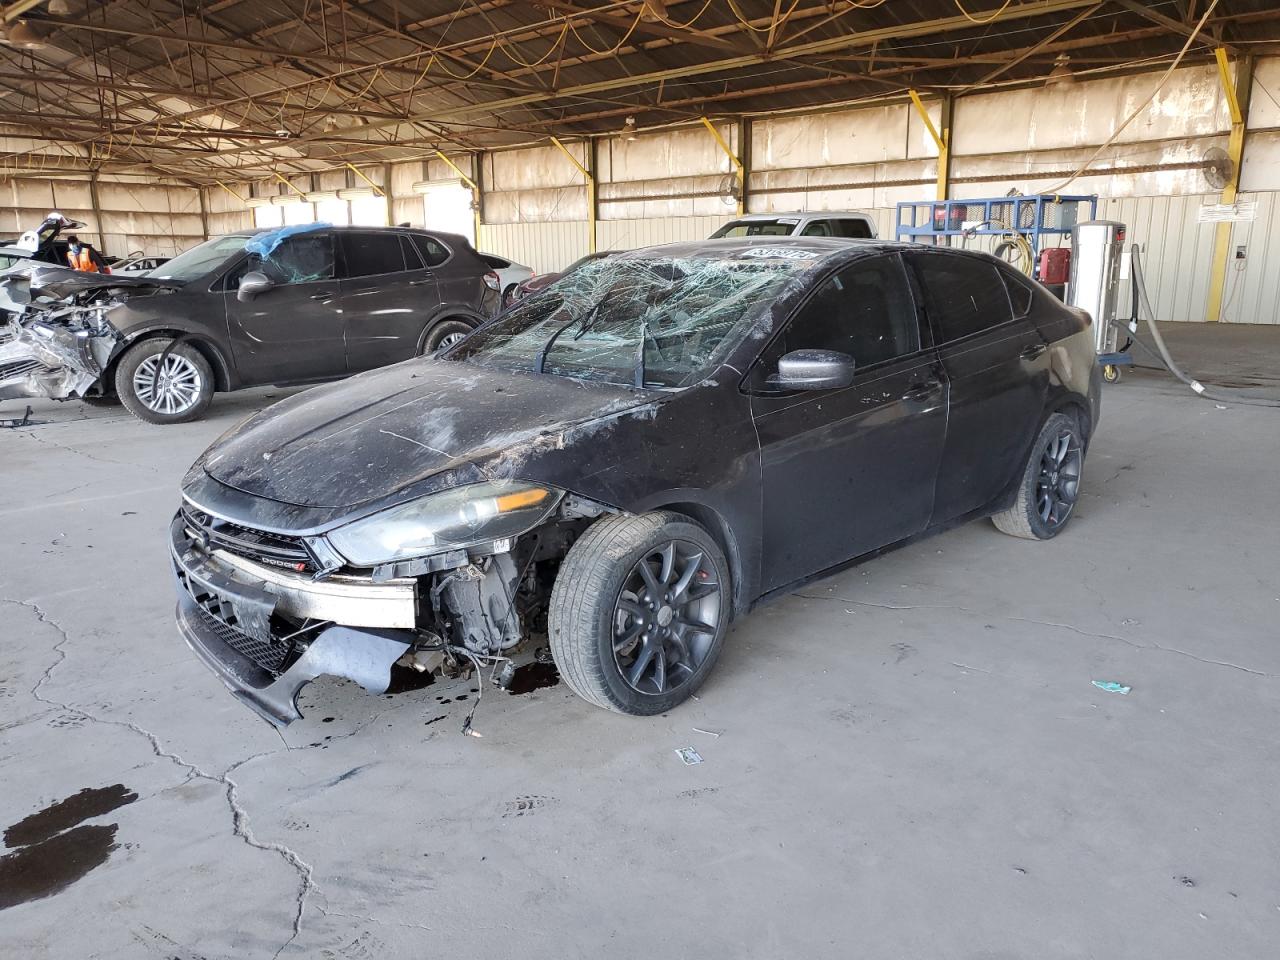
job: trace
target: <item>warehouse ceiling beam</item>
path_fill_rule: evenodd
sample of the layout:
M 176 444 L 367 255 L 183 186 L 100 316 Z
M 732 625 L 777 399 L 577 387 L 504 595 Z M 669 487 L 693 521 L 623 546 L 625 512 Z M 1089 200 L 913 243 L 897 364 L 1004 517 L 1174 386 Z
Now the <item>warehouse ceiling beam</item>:
M 1186 23 L 1169 17 L 1152 8 L 1150 4 L 1138 2 L 1134 0 L 1112 0 L 1117 4 L 1127 10 L 1139 15 L 1152 22 L 1160 25 L 1170 32 L 1184 38 L 1197 36 L 1194 22 Z M 1239 52 L 1228 45 L 1222 44 L 1228 53 L 1235 55 Z M 1209 42 L 1209 37 L 1204 37 L 1202 42 Z
M 772 57 L 758 52 L 737 56 L 577 84 L 558 90 L 559 97 L 583 96 L 655 84 L 663 80 L 709 75 L 763 63 Z M 841 49 L 852 46 L 868 46 L 880 40 L 963 30 L 973 26 L 965 16 L 949 17 L 865 30 L 790 46 L 777 52 L 776 58 L 795 57 Z M 412 119 L 441 119 L 481 112 L 496 113 L 542 100 L 547 94 L 523 94 L 415 115 Z M 1007 18 L 1028 17 L 1073 10 L 1092 5 L 1097 0 L 1026 0 L 1008 8 Z M 374 121 L 369 127 L 384 125 L 389 121 Z
M 646 20 L 643 12 L 633 15 L 629 12 L 622 14 L 602 12 L 560 0 L 533 0 L 536 6 L 609 25 L 619 29 L 625 34 L 635 33 L 664 38 L 717 50 L 750 53 L 752 49 L 724 36 L 718 36 L 690 27 L 682 29 L 668 25 L 660 20 Z
M 1049 47 L 1062 36 L 1103 7 L 1104 3 L 1098 3 L 1093 6 L 1085 8 L 1032 46 L 1009 59 L 998 68 L 987 73 L 971 87 L 977 88 L 987 84 L 1001 76 L 1014 67 Z

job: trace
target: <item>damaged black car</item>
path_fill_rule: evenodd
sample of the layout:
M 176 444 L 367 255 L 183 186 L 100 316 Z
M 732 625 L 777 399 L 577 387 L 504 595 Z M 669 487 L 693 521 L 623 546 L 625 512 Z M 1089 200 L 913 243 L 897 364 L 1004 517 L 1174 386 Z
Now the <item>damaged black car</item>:
M 1055 537 L 1075 514 L 1086 448 L 1099 416 L 1099 381 L 1087 316 L 986 254 L 876 242 L 746 238 L 655 247 L 596 261 L 522 302 L 439 356 L 400 364 L 287 399 L 225 434 L 191 467 L 170 533 L 180 631 L 193 650 L 245 704 L 281 726 L 298 717 L 297 693 L 317 675 L 342 676 L 382 693 L 396 665 L 447 676 L 478 673 L 501 686 L 525 662 L 548 654 L 569 686 L 592 704 L 627 714 L 652 715 L 670 709 L 698 689 L 716 661 L 732 619 L 793 586 L 967 518 L 992 515 L 1001 531 L 1037 540 Z
M 84 273 L 35 261 L 17 263 L 0 275 L 0 381 L 0 400 L 39 397 L 121 403 L 137 418 L 153 424 L 181 423 L 202 417 L 216 392 L 262 385 L 293 385 L 327 381 L 435 351 L 456 342 L 499 310 L 498 277 L 462 236 L 398 228 L 335 227 L 313 224 L 215 238 L 196 246 L 143 277 Z

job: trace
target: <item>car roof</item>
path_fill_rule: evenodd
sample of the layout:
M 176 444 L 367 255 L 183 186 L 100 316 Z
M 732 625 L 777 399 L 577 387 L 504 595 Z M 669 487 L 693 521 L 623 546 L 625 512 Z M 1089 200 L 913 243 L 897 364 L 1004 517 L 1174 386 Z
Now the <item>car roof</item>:
M 801 251 L 814 255 L 813 259 L 825 260 L 851 254 L 865 255 L 922 246 L 914 243 L 868 239 L 786 236 L 757 236 L 683 241 L 637 249 L 616 255 L 620 258 L 636 259 L 665 258 L 688 258 L 731 259 L 741 257 L 749 251 L 776 248 Z
M 744 214 L 734 217 L 731 222 L 744 222 L 773 221 L 782 218 L 793 218 L 806 219 L 840 217 L 854 217 L 862 219 L 871 220 L 871 216 L 867 213 L 854 211 L 793 211 L 791 212 L 761 213 Z
M 472 248 L 471 242 L 463 235 L 429 228 L 377 225 L 355 225 L 329 224 L 316 229 L 326 229 L 339 232 L 362 231 L 390 231 L 425 235 L 444 240 L 452 246 L 457 247 Z M 239 231 L 222 235 L 224 237 L 242 237 L 247 240 L 252 237 L 285 229 L 285 227 L 264 227 L 245 231 Z

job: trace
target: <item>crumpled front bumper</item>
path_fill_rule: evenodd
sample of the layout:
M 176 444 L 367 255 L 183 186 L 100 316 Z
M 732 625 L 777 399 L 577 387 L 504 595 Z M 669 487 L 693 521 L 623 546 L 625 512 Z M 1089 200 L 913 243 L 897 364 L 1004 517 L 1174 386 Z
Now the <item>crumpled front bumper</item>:
M 5 326 L 6 337 L 0 338 L 0 401 L 17 398 L 44 398 L 61 399 L 83 396 L 98 382 L 118 338 L 113 332 L 98 337 L 41 321 L 25 325 L 11 324 Z
M 212 670 L 237 699 L 276 726 L 282 727 L 301 717 L 296 701 L 301 688 L 321 674 L 353 679 L 372 694 L 382 694 L 390 683 L 390 668 L 409 648 L 413 634 L 405 630 L 346 627 L 336 624 L 310 634 L 307 648 L 279 674 L 267 669 L 245 652 L 278 640 L 272 635 L 271 618 L 280 598 L 266 589 L 265 585 L 217 563 L 187 536 L 180 515 L 170 527 L 170 543 L 177 595 L 176 622 L 182 637 L 199 658 Z

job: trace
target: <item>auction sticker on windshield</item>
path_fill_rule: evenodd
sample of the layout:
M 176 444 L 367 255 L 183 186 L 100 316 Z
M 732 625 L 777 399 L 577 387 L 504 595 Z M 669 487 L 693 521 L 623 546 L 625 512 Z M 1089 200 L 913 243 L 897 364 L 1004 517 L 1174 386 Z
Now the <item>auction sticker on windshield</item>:
M 741 256 L 745 257 L 768 258 L 798 260 L 810 260 L 817 259 L 818 254 L 807 250 L 785 247 L 762 247 L 758 248 L 751 248 L 743 252 Z

